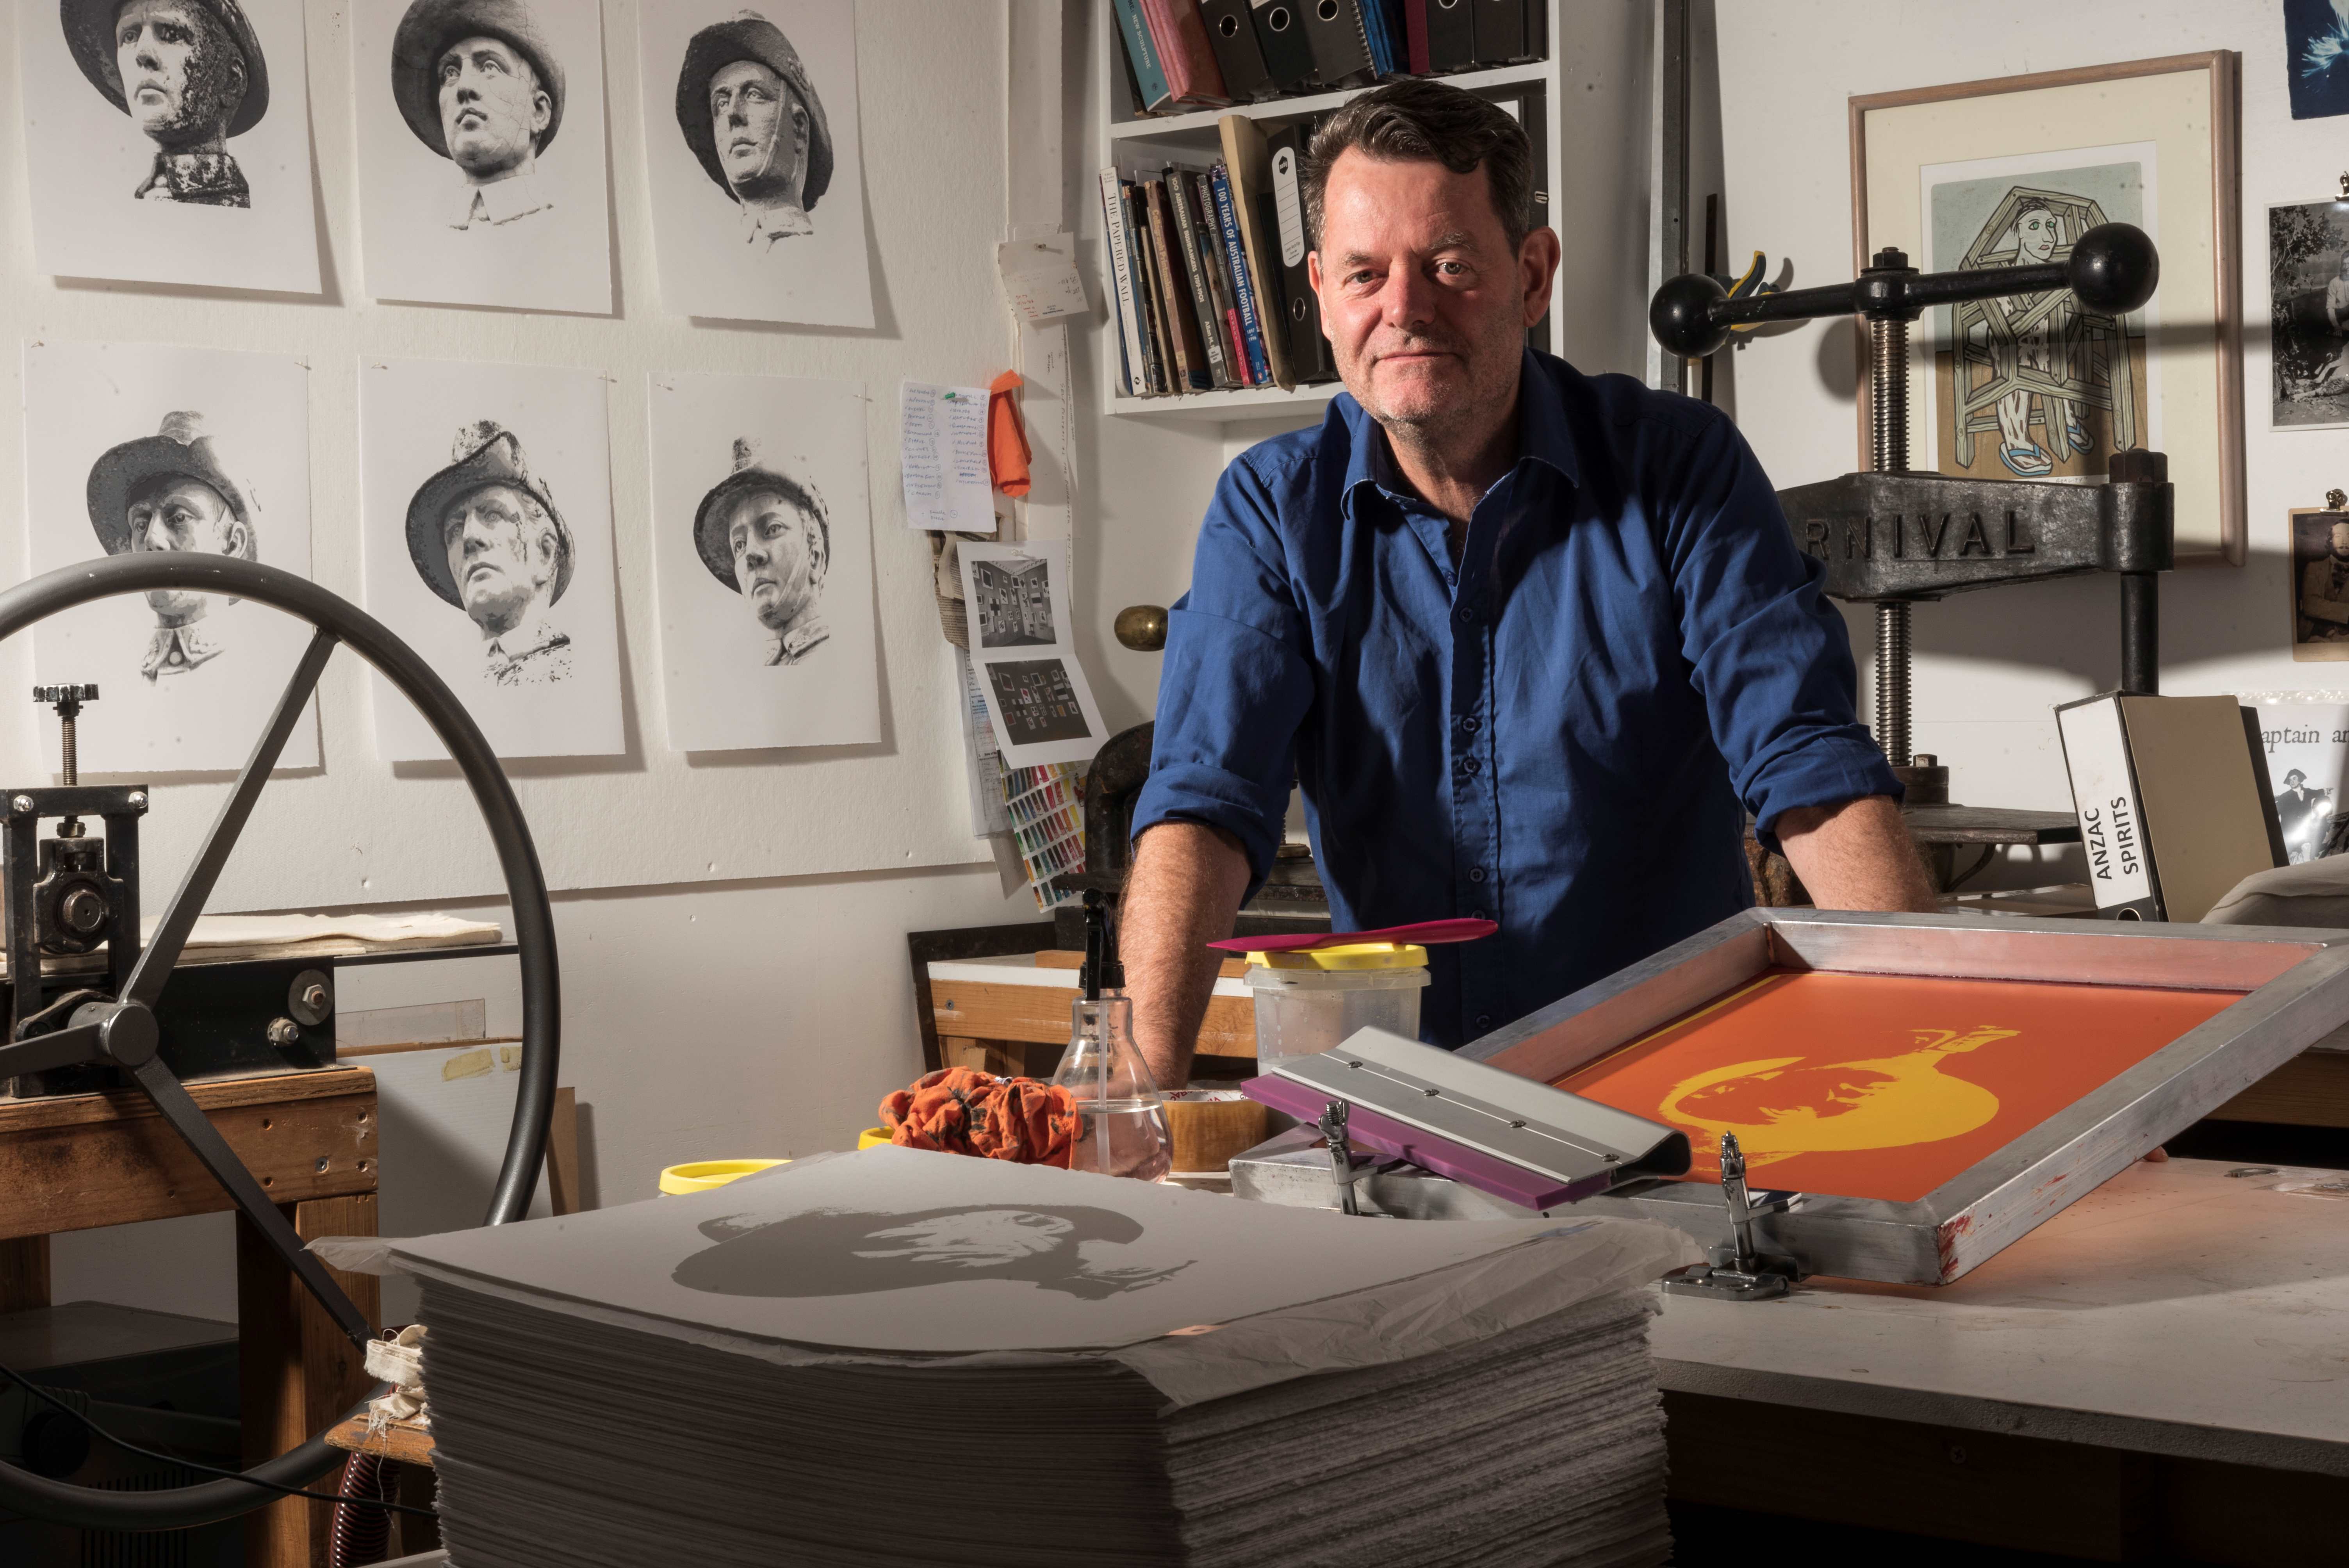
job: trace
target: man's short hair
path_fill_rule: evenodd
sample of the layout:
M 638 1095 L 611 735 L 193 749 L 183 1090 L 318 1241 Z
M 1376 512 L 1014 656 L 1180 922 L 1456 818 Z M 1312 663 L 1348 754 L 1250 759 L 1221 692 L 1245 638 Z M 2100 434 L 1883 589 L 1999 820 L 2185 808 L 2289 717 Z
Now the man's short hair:
M 1331 116 L 1313 136 L 1307 154 L 1304 192 L 1308 227 L 1313 247 L 1320 246 L 1326 186 L 1330 170 L 1341 153 L 1352 149 L 1379 160 L 1438 162 L 1456 174 L 1485 169 L 1490 194 L 1513 255 L 1534 227 L 1531 148 L 1518 121 L 1489 100 L 1440 82 L 1407 79 L 1357 96 Z

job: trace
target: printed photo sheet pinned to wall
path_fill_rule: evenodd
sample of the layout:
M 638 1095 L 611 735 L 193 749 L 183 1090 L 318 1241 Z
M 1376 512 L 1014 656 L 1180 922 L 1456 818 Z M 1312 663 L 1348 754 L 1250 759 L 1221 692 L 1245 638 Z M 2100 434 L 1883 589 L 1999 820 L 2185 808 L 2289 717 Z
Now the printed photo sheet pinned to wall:
M 352 12 L 366 287 L 372 298 L 592 314 L 613 311 L 600 14 L 591 0 L 379 0 Z
M 1076 655 L 1067 590 L 1067 547 L 1063 541 L 1036 541 L 1016 545 L 964 542 L 959 551 L 972 660 L 976 664 L 1005 766 L 1018 769 L 1050 763 L 1090 762 L 1108 736 Z
M 740 9 L 736 0 L 665 0 L 640 7 L 640 67 L 657 265 L 664 307 L 683 315 L 862 327 L 874 325 L 859 144 L 854 0 L 758 0 L 757 9 Z
M 448 683 L 502 758 L 618 754 L 625 747 L 621 717 L 605 381 L 599 373 L 564 368 L 427 362 L 366 364 L 360 382 L 364 606 L 423 656 Z M 440 758 L 447 753 L 409 704 L 378 676 L 371 680 L 378 755 L 394 762 Z
M 881 740 L 865 432 L 867 401 L 862 384 L 747 376 L 677 374 L 654 377 L 650 395 L 654 551 L 668 742 L 685 751 L 868 744 Z
M 268 355 L 142 346 L 32 343 L 24 351 L 29 570 L 37 574 L 119 553 L 171 552 L 227 555 L 307 576 L 311 566 L 306 395 L 308 372 L 297 359 Z M 227 772 L 241 769 L 266 725 L 311 634 L 307 624 L 264 605 L 174 591 L 110 597 L 43 622 L 34 632 L 34 677 L 41 685 L 96 685 L 99 695 L 78 723 L 78 758 L 84 773 Z M 281 769 L 317 768 L 320 759 L 315 698 L 281 755 Z M 57 726 L 40 726 L 53 769 Z
M 310 150 L 303 14 L 295 0 L 17 0 L 17 29 L 36 268 L 46 274 L 316 294 L 321 288 Z

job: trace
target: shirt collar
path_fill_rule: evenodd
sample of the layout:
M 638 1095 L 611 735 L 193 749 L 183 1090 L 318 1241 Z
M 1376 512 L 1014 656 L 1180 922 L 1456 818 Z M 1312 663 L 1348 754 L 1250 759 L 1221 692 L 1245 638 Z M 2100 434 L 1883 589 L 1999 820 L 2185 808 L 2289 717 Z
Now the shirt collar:
M 461 187 L 460 200 L 454 204 L 450 222 L 452 228 L 462 230 L 478 225 L 495 226 L 552 207 L 552 200 L 543 192 L 535 170 L 479 186 L 467 183 Z
M 177 626 L 155 626 L 140 671 L 150 681 L 161 675 L 186 673 L 219 655 L 223 650 L 213 627 L 202 620 Z
M 517 660 L 548 648 L 567 644 L 568 638 L 543 614 L 489 642 L 484 652 L 492 662 Z
M 802 619 L 788 631 L 768 640 L 765 664 L 771 665 L 794 664 L 812 648 L 828 639 L 828 626 L 821 618 L 811 615 Z
M 741 209 L 745 228 L 745 242 L 754 242 L 763 237 L 771 242 L 784 238 L 812 234 L 812 224 L 802 207 L 795 203 L 771 207 L 744 204 Z
M 1519 462 L 1538 461 L 1554 469 L 1569 483 L 1580 487 L 1578 458 L 1557 384 L 1538 356 L 1527 348 L 1521 361 L 1519 390 Z M 1393 462 L 1383 430 L 1350 394 L 1340 394 L 1333 407 L 1347 426 L 1351 446 L 1342 490 L 1350 500 L 1361 484 L 1371 483 L 1400 496 L 1408 490 Z

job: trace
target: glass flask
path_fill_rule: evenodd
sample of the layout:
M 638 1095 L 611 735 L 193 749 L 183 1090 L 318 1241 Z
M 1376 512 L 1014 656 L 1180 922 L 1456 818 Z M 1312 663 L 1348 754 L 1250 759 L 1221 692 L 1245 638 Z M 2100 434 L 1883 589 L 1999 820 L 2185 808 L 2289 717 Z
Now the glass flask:
M 1073 1036 L 1051 1082 L 1071 1091 L 1079 1122 L 1079 1140 L 1071 1153 L 1071 1169 L 1154 1181 L 1164 1180 L 1172 1168 L 1173 1150 L 1164 1101 L 1131 1034 L 1132 1003 L 1128 997 L 1114 995 L 1078 998 L 1072 1003 Z

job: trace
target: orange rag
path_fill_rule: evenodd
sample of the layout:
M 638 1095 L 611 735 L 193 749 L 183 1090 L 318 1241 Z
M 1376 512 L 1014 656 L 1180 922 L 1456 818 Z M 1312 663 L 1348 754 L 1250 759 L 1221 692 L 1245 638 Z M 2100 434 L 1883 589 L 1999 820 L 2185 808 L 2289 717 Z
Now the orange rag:
M 1028 1078 L 1002 1078 L 958 1066 L 926 1074 L 907 1089 L 895 1091 L 880 1103 L 880 1115 L 895 1145 L 1068 1169 L 1080 1126 L 1070 1090 Z
M 1009 497 L 1023 497 L 1030 491 L 1031 450 L 1013 391 L 1025 384 L 1017 371 L 1006 371 L 990 384 L 988 419 L 988 448 L 991 480 L 995 488 Z

